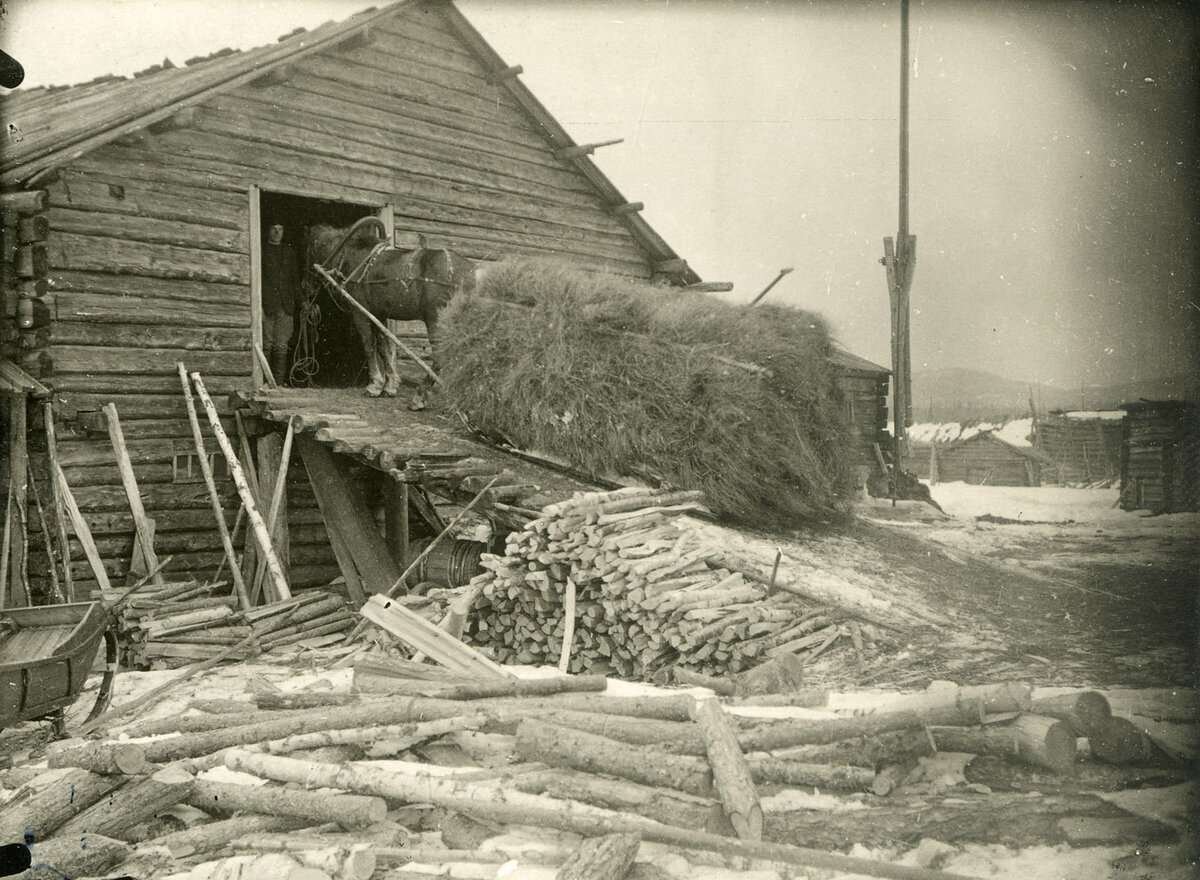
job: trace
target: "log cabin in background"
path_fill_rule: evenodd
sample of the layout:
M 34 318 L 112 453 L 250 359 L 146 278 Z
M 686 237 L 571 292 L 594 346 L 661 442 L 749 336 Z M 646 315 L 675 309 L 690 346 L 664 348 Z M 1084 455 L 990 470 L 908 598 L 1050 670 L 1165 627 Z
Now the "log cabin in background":
M 1120 504 L 1124 510 L 1148 510 L 1157 514 L 1200 510 L 1200 407 L 1188 401 L 1143 401 L 1122 406 L 1126 413 L 1122 430 L 1120 469 L 1121 477 Z
M 1017 446 L 1002 439 L 990 431 L 981 431 L 968 438 L 950 443 L 933 445 L 930 452 L 929 478 L 931 482 L 961 482 L 978 485 L 1027 486 L 1040 486 L 1054 478 L 1053 463 L 1044 455 L 1032 447 Z
M 262 230 L 281 221 L 296 248 L 302 227 L 379 216 L 399 246 L 449 247 L 478 262 L 514 254 L 555 255 L 587 268 L 680 286 L 699 284 L 701 279 L 648 225 L 589 158 L 597 145 L 577 145 L 451 2 L 400 2 L 245 52 L 224 50 L 175 68 L 169 61 L 128 79 L 108 76 L 83 85 L 32 89 L 4 96 L 0 109 L 11 131 L 2 167 L 5 257 L 3 357 L 51 392 L 52 408 L 15 405 L 29 420 L 8 419 L 14 452 L 28 440 L 35 479 L 48 499 L 46 429 L 56 430 L 58 463 L 90 528 L 110 577 L 126 575 L 134 550 L 134 526 L 101 408 L 115 403 L 158 553 L 173 555 L 173 570 L 213 571 L 222 555 L 180 389 L 177 362 L 203 375 L 229 431 L 235 431 L 230 393 L 253 391 L 263 379 L 251 345 L 261 345 L 260 299 Z M 280 540 L 290 582 L 301 587 L 325 583 L 340 572 L 306 469 L 297 460 L 288 468 Z M 348 317 L 328 299 L 314 353 L 322 364 L 317 383 L 347 386 L 358 381 L 362 353 Z M 886 420 L 886 369 L 855 360 L 845 374 L 867 454 Z M 269 473 L 280 454 L 279 418 L 323 409 L 312 400 L 250 420 L 264 498 L 272 495 Z M 225 463 L 210 438 L 208 453 L 230 522 L 239 503 Z M 309 433 L 337 453 L 362 452 L 364 431 L 384 432 L 362 414 L 347 419 L 358 446 Z M 341 473 L 347 485 L 376 483 L 381 460 L 374 453 Z M 80 546 L 72 541 L 72 570 L 81 598 L 95 582 Z M 418 488 L 400 507 L 435 525 L 439 520 Z M 429 452 L 455 458 L 438 444 L 454 446 L 444 431 L 433 431 Z M 45 553 L 39 530 L 29 529 L 30 547 Z M 21 528 L 9 540 L 25 547 Z M 397 556 L 407 553 L 407 526 Z
M 1120 470 L 1123 411 L 1117 410 L 1099 412 L 1058 410 L 1037 418 L 1035 426 L 1034 446 L 1053 461 L 1057 474 L 1056 480 L 1061 485 L 1107 483 L 1119 475 Z

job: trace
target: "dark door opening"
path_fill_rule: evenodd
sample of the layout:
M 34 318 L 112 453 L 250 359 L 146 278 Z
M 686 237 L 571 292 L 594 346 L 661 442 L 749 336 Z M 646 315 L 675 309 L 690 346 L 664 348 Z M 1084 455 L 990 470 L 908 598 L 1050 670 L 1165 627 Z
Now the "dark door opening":
M 366 364 L 360 341 L 352 323 L 349 306 L 319 283 L 306 262 L 308 228 L 321 224 L 347 228 L 361 217 L 376 215 L 379 209 L 375 207 L 262 191 L 260 195 L 260 223 L 264 246 L 270 225 L 283 224 L 284 242 L 295 254 L 303 289 L 297 292 L 297 313 L 287 361 L 287 384 L 324 387 L 351 387 L 365 384 Z M 313 298 L 308 306 L 304 305 L 310 294 Z

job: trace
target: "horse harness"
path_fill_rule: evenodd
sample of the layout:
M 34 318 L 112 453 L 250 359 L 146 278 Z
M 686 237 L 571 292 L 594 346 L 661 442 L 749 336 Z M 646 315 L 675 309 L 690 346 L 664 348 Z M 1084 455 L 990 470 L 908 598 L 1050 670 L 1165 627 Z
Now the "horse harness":
M 367 277 L 376 262 L 383 253 L 398 249 L 390 242 L 383 240 L 377 242 L 370 252 L 347 274 L 343 276 L 343 283 L 377 284 L 398 282 L 409 288 L 417 281 L 453 289 L 455 282 L 453 260 L 446 260 L 450 279 L 446 281 L 421 274 L 420 269 L 423 260 L 430 249 L 425 246 L 423 235 L 417 247 L 403 254 L 399 262 L 399 272 L 393 277 L 384 277 L 371 279 Z M 338 265 L 331 268 L 331 274 L 342 275 L 346 260 L 345 252 L 339 258 Z

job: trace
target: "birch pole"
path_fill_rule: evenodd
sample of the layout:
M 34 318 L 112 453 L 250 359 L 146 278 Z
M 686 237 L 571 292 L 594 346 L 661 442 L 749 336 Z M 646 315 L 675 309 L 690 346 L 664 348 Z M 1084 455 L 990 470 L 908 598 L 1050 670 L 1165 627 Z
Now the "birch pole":
M 190 377 L 207 415 L 214 433 L 227 460 L 231 475 L 242 499 L 248 519 L 267 561 L 267 566 L 275 587 L 275 601 L 290 599 L 291 593 L 272 544 L 267 526 L 259 512 L 245 474 L 231 443 L 221 424 L 216 408 L 207 391 L 199 372 L 191 372 Z
M 185 366 L 182 362 L 178 362 L 177 367 L 183 390 L 187 412 L 203 478 L 206 484 L 225 555 L 229 562 L 236 593 L 243 608 L 248 610 L 252 607 L 244 580 L 237 562 L 231 536 L 225 522 L 225 518 L 206 451 L 200 425 Z

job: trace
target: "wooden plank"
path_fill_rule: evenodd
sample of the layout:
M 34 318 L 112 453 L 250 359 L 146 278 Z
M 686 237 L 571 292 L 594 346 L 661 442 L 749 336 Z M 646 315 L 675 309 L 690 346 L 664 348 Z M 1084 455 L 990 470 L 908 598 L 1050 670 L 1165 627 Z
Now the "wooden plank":
M 338 533 L 340 541 L 348 551 L 362 583 L 363 595 L 350 594 L 353 601 L 360 603 L 366 600 L 365 591 L 386 592 L 399 577 L 400 572 L 389 554 L 387 546 L 361 498 L 350 482 L 345 467 L 337 462 L 327 448 L 305 434 L 297 438 L 297 446 L 309 475 L 312 486 L 329 531 Z
M 368 599 L 361 610 L 363 616 L 443 666 L 473 678 L 492 679 L 510 679 L 515 677 L 502 667 L 385 595 L 375 594 Z
M 159 570 L 159 562 L 153 546 L 153 534 L 142 501 L 137 481 L 121 429 L 119 417 L 116 407 L 110 403 L 104 408 L 111 444 L 116 457 L 122 481 L 131 511 L 141 553 L 148 570 L 152 572 L 152 582 L 159 585 L 165 584 L 165 580 Z

